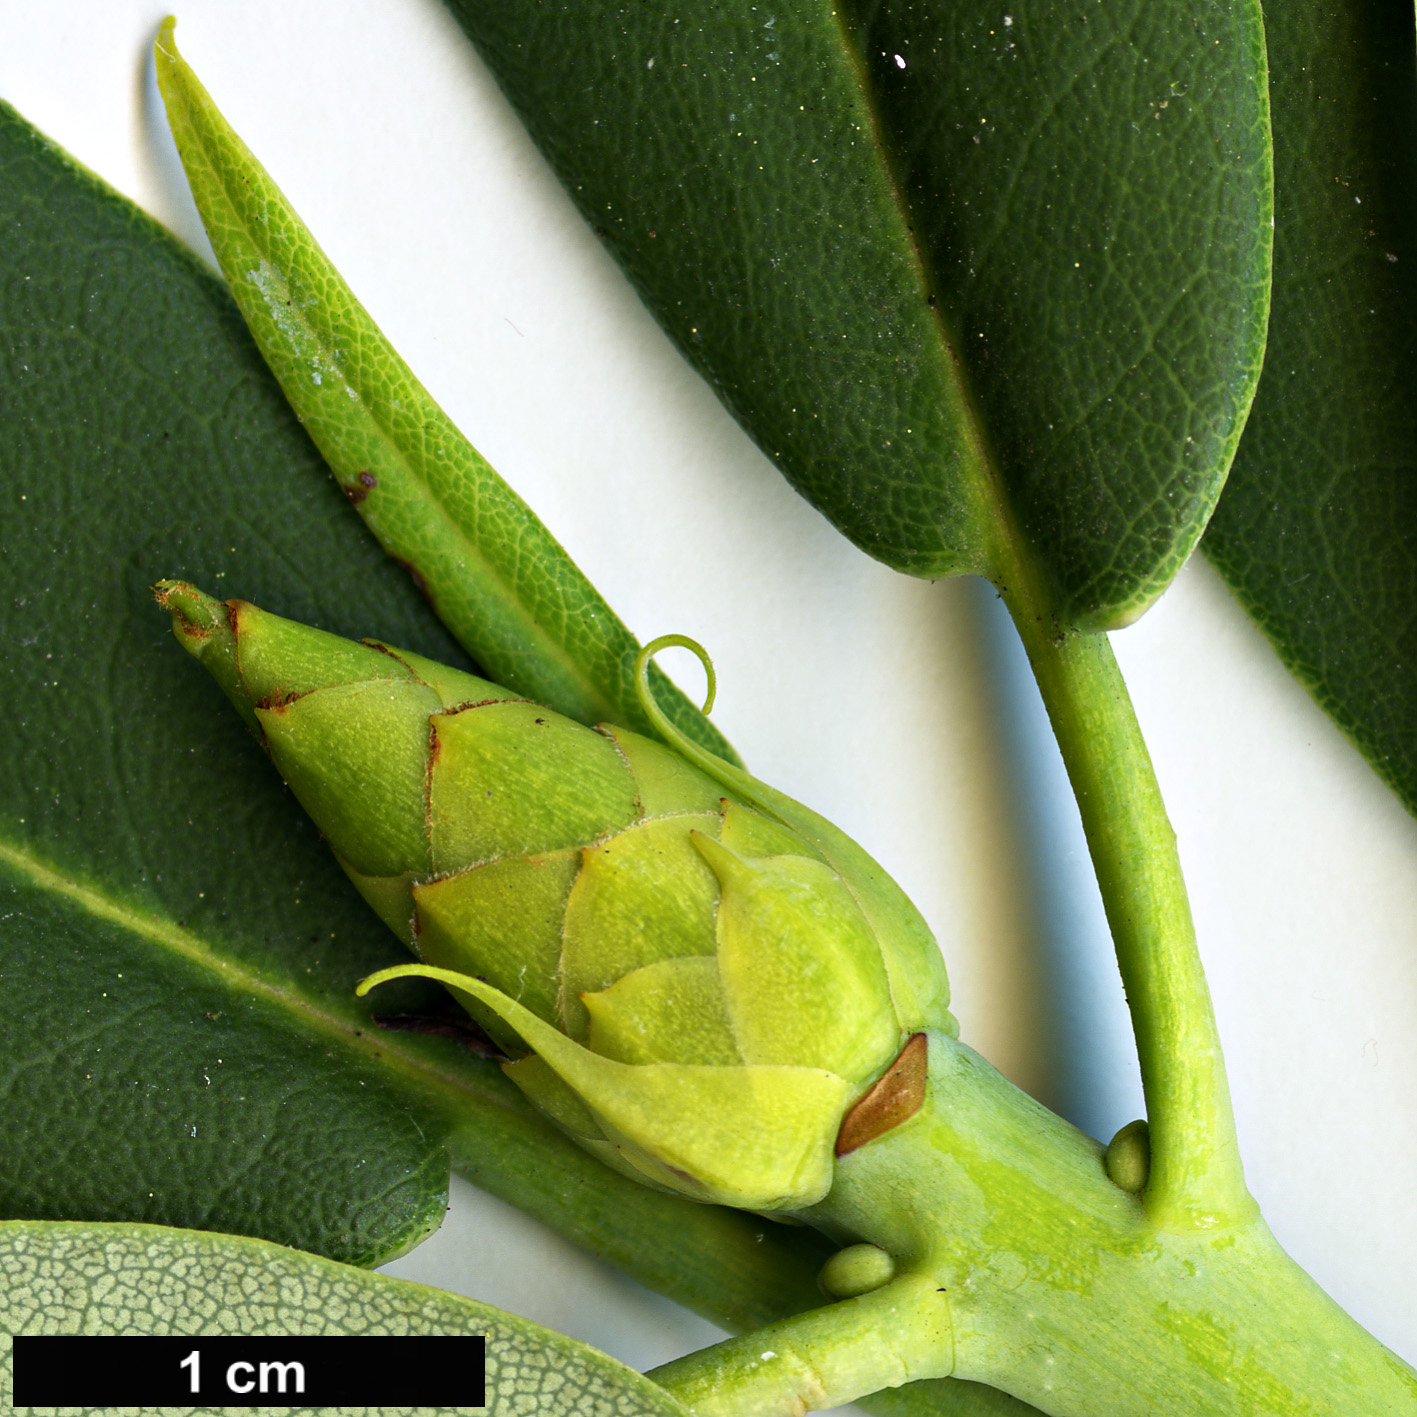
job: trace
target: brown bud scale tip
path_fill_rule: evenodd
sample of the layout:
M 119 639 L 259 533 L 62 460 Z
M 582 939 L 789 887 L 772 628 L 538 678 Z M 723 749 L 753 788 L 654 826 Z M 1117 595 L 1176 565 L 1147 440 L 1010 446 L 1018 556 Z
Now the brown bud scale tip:
M 927 1035 L 916 1032 L 907 1042 L 896 1059 L 882 1076 L 844 1116 L 835 1145 L 835 1156 L 841 1157 L 886 1133 L 915 1115 L 923 1104 L 927 1085 L 928 1057 Z

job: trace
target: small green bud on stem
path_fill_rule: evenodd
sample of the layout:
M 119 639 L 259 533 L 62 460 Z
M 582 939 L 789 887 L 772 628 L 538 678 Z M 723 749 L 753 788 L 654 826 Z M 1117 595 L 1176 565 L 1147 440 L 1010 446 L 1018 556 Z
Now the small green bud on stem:
M 1139 1194 L 1145 1189 L 1150 1169 L 1150 1148 L 1149 1129 L 1146 1120 L 1140 1119 L 1124 1125 L 1114 1136 L 1106 1149 L 1104 1161 L 1106 1172 L 1110 1180 L 1121 1189 L 1130 1193 Z
M 828 1298 L 836 1300 L 853 1298 L 881 1288 L 895 1276 L 895 1263 L 890 1254 L 875 1244 L 861 1243 L 839 1249 L 824 1265 L 818 1277 L 819 1286 Z

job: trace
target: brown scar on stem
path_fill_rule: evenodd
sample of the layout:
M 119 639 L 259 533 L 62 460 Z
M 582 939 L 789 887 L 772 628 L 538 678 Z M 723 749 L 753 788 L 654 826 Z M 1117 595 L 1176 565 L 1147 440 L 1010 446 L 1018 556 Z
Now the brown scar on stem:
M 928 1065 L 928 1043 L 925 1033 L 915 1033 L 907 1042 L 889 1068 L 843 1118 L 835 1146 L 836 1157 L 846 1155 L 900 1125 L 920 1110 L 925 1097 Z

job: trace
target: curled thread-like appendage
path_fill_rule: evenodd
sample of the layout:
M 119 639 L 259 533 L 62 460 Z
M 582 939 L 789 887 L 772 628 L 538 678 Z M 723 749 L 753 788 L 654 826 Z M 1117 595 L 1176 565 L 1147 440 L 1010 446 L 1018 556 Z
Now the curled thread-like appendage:
M 656 702 L 649 680 L 649 667 L 655 655 L 666 647 L 688 648 L 702 662 L 707 678 L 707 694 L 702 710 L 707 715 L 716 697 L 716 674 L 710 654 L 697 642 L 686 635 L 671 634 L 658 637 L 639 650 L 634 667 L 634 689 L 640 708 L 664 741 L 690 762 L 731 792 L 741 801 L 795 827 L 791 812 L 784 814 L 780 807 L 789 801 L 746 772 L 712 753 L 689 738 L 673 723 Z
M 639 651 L 634 665 L 634 683 L 637 699 L 643 711 L 660 727 L 659 719 L 664 717 L 655 702 L 648 680 L 649 667 L 655 655 L 665 648 L 680 647 L 690 650 L 699 660 L 705 671 L 707 682 L 705 700 L 700 711 L 706 715 L 711 712 L 716 696 L 716 671 L 711 657 L 703 646 L 689 636 L 678 634 L 667 634 L 656 638 Z

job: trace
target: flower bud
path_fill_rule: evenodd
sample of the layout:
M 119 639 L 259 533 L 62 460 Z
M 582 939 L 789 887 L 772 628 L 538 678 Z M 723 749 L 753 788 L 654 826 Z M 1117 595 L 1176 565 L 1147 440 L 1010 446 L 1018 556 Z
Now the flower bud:
M 673 734 L 641 688 L 645 708 L 675 748 L 605 724 L 594 731 L 478 678 L 377 643 L 355 644 L 233 601 L 222 604 L 179 582 L 158 590 L 180 641 L 207 666 L 247 720 L 367 901 L 424 962 L 371 976 L 360 992 L 395 974 L 416 972 L 444 981 L 508 1055 L 508 1076 L 562 1128 L 623 1173 L 697 1198 L 764 1211 L 809 1206 L 828 1191 L 841 1121 L 922 1027 L 955 1032 L 941 956 L 917 912 L 865 852 L 811 812 Z

